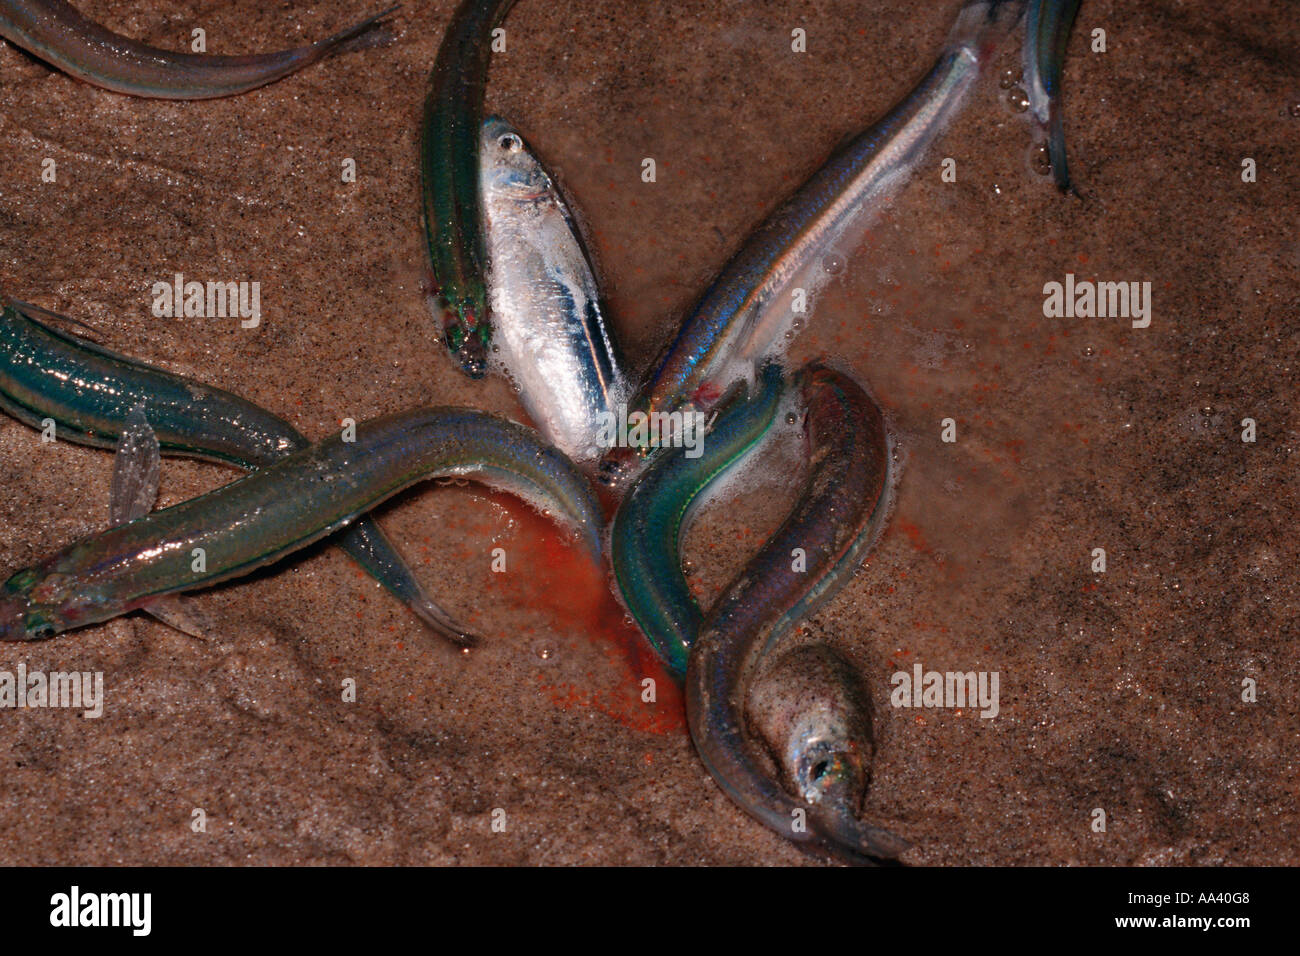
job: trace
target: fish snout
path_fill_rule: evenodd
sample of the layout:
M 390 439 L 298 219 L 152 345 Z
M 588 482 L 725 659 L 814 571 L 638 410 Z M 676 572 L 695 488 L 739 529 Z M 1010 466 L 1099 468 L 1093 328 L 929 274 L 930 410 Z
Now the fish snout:
M 1024 0 L 967 0 L 950 31 L 949 42 L 952 46 L 964 47 L 970 50 L 981 63 L 986 62 L 995 50 L 1012 31 L 1023 16 L 1026 4 Z
M 444 319 L 444 329 L 446 345 L 459 364 L 463 372 L 472 378 L 481 378 L 486 375 L 487 367 L 488 340 L 490 340 L 490 328 L 486 322 L 480 323 L 475 321 L 472 312 L 467 311 L 465 319 L 458 319 L 453 311 L 447 309 Z
M 836 746 L 824 745 L 811 748 L 799 754 L 792 783 L 802 798 L 810 804 L 840 804 L 852 811 L 860 805 L 867 789 L 869 770 L 860 751 L 851 746 Z
M 486 375 L 487 363 L 485 350 L 472 348 L 463 348 L 457 352 L 457 358 L 464 373 L 470 377 L 476 379 L 482 378 Z
M 0 595 L 0 641 L 13 642 L 21 642 L 37 640 L 53 636 L 55 632 L 53 625 L 37 613 L 33 614 L 30 602 L 21 594 L 8 593 Z

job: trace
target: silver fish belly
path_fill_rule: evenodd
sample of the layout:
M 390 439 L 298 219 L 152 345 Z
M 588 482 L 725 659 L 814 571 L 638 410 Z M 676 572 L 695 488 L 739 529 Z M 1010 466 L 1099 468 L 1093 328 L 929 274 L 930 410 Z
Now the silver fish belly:
M 487 259 L 487 286 L 494 331 L 491 364 L 512 382 L 524 407 L 544 436 L 578 464 L 593 462 L 607 448 L 609 428 L 629 390 L 618 350 L 606 322 L 594 272 L 566 203 L 557 186 L 516 130 L 503 120 L 490 116 L 483 124 L 480 172 Z

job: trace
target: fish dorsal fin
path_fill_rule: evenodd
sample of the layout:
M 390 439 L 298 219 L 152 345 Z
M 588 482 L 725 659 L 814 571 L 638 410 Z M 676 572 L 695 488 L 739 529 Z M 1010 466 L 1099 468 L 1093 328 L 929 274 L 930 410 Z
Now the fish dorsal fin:
M 110 506 L 110 523 L 115 526 L 134 520 L 150 512 L 157 500 L 160 468 L 160 449 L 158 440 L 146 417 L 143 404 L 136 404 L 127 416 L 117 447 L 112 478 Z

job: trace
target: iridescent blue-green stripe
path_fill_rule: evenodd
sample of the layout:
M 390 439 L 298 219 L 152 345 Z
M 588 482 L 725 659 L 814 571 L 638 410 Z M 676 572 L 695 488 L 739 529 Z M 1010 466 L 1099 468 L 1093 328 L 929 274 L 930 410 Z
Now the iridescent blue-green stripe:
M 682 448 L 664 450 L 627 493 L 614 519 L 611 532 L 611 560 L 623 601 L 670 672 L 679 679 L 684 676 L 690 647 L 700 627 L 701 613 L 682 571 L 680 543 L 693 506 L 710 486 L 770 430 L 783 393 L 783 373 L 777 364 L 763 368 L 753 397 L 738 397 L 720 414 L 703 440 L 702 452 L 698 458 L 688 458 Z
M 441 317 L 446 345 L 465 373 L 475 378 L 485 375 L 491 336 L 485 277 L 486 258 L 480 197 L 480 134 L 493 32 L 516 0 L 463 0 L 456 10 L 441 41 L 427 91 L 421 135 L 421 174 L 425 232 L 434 287 L 431 291 Z

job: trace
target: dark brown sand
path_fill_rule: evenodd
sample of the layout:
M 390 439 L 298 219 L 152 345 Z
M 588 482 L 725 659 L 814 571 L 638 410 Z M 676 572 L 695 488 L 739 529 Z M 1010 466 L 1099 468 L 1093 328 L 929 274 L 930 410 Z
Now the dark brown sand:
M 909 863 L 1281 864 L 1300 862 L 1296 446 L 1300 40 L 1293 5 L 1086 1 L 1073 36 L 1066 75 L 1073 167 L 1089 202 L 1064 199 L 1028 167 L 1029 130 L 992 78 L 832 286 L 796 348 L 798 357 L 829 356 L 865 381 L 888 410 L 906 460 L 892 522 L 868 566 L 806 630 L 849 653 L 869 676 L 880 752 L 865 813 L 912 839 Z M 458 487 L 420 487 L 378 513 L 451 608 L 490 639 L 463 656 L 428 635 L 337 550 L 317 548 L 268 572 L 192 597 L 215 624 L 205 644 L 139 615 L 0 653 L 0 667 L 105 673 L 101 719 L 60 710 L 0 710 L 0 863 L 804 863 L 796 850 L 742 814 L 716 789 L 684 731 L 679 707 L 598 576 L 544 522 L 506 500 Z M 222 102 L 154 103 L 97 91 L 0 44 L 0 283 L 11 294 L 90 322 L 112 348 L 242 393 L 319 436 L 355 419 L 425 403 L 463 403 L 523 415 L 503 382 L 462 378 L 435 343 L 420 288 L 424 272 L 415 145 L 426 74 L 453 3 L 407 4 L 391 47 L 336 58 L 263 90 Z M 805 178 L 843 135 L 883 114 L 929 66 L 958 3 L 688 1 L 674 4 L 520 2 L 492 72 L 488 104 L 519 127 L 559 176 L 590 228 L 619 333 L 638 365 L 670 334 L 701 287 L 779 198 Z M 106 524 L 111 457 L 0 420 L 0 569 L 19 567 Z M 87 14 L 129 35 L 179 48 L 196 25 L 214 52 L 254 52 L 328 34 L 357 16 L 356 4 L 76 1 Z M 687 541 L 708 600 L 780 518 L 787 482 L 778 475 L 708 511 Z M 189 279 L 260 280 L 263 323 L 253 331 L 230 319 L 154 319 L 149 286 L 182 271 Z M 890 675 L 919 663 L 940 671 L 998 671 L 1001 713 L 889 707 Z M 1079 279 L 1151 281 L 1154 318 L 1145 330 L 1123 319 L 1044 319 L 1043 283 Z M 163 503 L 174 503 L 231 480 L 231 471 L 169 459 Z M 957 183 L 940 182 L 938 160 L 957 159 Z M 659 676 L 655 704 L 641 702 L 641 679 Z M 489 550 L 503 546 L 507 574 L 491 574 Z M 793 27 L 808 31 L 808 53 L 791 54 Z M 1090 31 L 1106 30 L 1108 53 L 1090 52 Z M 643 157 L 655 157 L 658 182 L 640 181 Z M 940 442 L 940 420 L 957 421 L 957 442 Z M 57 162 L 57 184 L 41 183 L 42 159 Z M 1257 421 L 1258 441 L 1240 441 L 1242 418 Z M 1254 158 L 1258 181 L 1243 183 L 1242 158 Z M 342 682 L 357 681 L 359 701 L 342 702 Z M 1242 702 L 1243 680 L 1258 682 L 1257 702 Z M 1106 550 L 1104 574 L 1090 570 L 1094 548 Z

